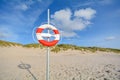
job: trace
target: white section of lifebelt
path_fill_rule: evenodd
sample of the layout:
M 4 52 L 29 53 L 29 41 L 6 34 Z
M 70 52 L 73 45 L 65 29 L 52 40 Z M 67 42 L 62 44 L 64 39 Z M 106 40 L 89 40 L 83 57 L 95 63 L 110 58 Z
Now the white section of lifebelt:
M 46 24 L 45 24 L 41 26 L 38 27 L 40 28 L 44 28 L 42 29 L 48 28 L 49 29 L 56 30 L 58 29 L 54 27 L 54 26 Z
M 49 38 L 55 35 L 51 35 L 50 33 L 41 33 L 40 35 L 45 38 Z
M 54 34 L 55 40 L 59 40 L 60 39 L 60 35 L 58 34 L 56 34 L 55 36 Z
M 48 38 L 52 37 L 55 37 L 55 40 L 59 40 L 60 39 L 60 35 L 58 34 L 54 34 L 54 35 L 47 33 L 37 33 L 37 39 L 40 40 L 44 40 L 43 37 L 46 38 L 50 37 Z
M 44 40 L 42 36 L 41 37 L 41 33 L 37 33 L 37 35 L 36 35 L 38 40 Z

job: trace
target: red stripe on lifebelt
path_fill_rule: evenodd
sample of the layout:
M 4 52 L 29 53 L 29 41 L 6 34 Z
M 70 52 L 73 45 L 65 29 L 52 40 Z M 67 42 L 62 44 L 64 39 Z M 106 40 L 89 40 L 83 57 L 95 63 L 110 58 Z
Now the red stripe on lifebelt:
M 53 31 L 55 34 L 59 34 L 59 31 L 57 30 L 53 30 Z
M 36 33 L 40 33 L 45 29 L 42 28 L 37 28 Z
M 44 40 L 37 40 L 45 46 L 49 46 L 47 47 L 53 46 L 57 43 L 58 43 L 59 40 L 54 40 L 49 42 Z

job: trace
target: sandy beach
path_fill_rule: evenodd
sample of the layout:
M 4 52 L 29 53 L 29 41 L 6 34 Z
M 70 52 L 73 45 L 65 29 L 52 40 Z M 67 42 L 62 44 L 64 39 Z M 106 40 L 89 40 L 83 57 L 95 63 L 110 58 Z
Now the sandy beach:
M 103 52 L 98 52 L 94 53 L 84 52 L 72 50 L 68 50 L 66 51 L 62 51 L 58 53 L 55 53 L 51 52 L 50 55 L 50 80 L 120 80 L 120 54 Z M 0 80 L 45 80 L 46 68 L 46 49 L 34 48 L 13 47 L 12 47 L 0 47 Z

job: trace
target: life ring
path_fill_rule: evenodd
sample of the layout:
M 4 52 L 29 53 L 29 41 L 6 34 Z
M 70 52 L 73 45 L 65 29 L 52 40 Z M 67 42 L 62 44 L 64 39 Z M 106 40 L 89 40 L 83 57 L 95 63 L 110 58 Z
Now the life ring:
M 56 30 L 58 29 L 53 26 L 48 24 L 44 24 L 44 25 L 39 26 L 36 31 L 36 36 L 39 42 L 40 43 L 45 46 L 49 46 L 47 47 L 53 46 L 57 44 L 60 38 L 60 35 L 58 30 Z M 53 31 L 54 33 L 54 35 L 52 35 L 49 33 L 42 33 L 43 29 L 44 31 L 45 29 L 49 29 Z M 43 36 L 44 37 L 51 38 L 49 37 L 54 36 L 55 37 L 53 41 L 50 41 L 44 40 Z

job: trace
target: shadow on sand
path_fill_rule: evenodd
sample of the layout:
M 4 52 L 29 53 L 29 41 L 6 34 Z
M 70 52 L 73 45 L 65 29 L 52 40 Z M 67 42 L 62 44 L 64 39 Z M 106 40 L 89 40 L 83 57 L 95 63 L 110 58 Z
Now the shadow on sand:
M 30 64 L 26 64 L 21 61 L 20 62 L 22 63 L 17 66 L 21 69 L 26 69 L 30 75 L 35 79 L 33 80 L 37 80 L 33 73 L 30 71 L 31 65 Z

